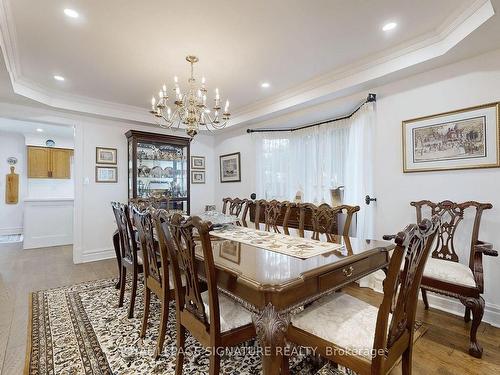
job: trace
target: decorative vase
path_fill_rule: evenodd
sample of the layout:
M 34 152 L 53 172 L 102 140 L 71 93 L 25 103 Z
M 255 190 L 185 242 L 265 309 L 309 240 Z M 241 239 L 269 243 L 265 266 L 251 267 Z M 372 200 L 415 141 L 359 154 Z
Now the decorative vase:
M 344 192 L 344 186 L 338 186 L 340 187 L 330 189 L 332 207 L 339 206 L 343 204 Z

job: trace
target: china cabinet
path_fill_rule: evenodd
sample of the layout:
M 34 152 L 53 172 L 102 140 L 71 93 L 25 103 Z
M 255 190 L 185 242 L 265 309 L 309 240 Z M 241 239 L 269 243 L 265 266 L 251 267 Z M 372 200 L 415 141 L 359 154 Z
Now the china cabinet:
M 188 162 L 190 155 L 190 138 L 130 130 L 125 134 L 128 140 L 128 183 L 129 199 L 138 198 L 145 198 L 153 196 L 162 196 L 168 199 L 169 209 L 180 210 L 189 215 L 190 188 L 189 190 L 190 167 Z

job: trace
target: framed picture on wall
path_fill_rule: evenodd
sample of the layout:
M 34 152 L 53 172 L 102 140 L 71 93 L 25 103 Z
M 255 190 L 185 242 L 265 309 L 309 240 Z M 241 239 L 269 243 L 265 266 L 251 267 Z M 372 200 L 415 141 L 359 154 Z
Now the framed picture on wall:
M 403 169 L 404 173 L 415 172 L 500 167 L 499 147 L 500 127 L 499 113 L 500 107 L 498 102 L 409 120 L 402 121 L 403 157 Z
M 110 167 L 96 166 L 95 179 L 97 183 L 117 183 L 117 167 Z
M 191 169 L 199 169 L 204 170 L 205 168 L 205 157 L 201 156 L 191 156 Z
M 204 184 L 205 182 L 205 171 L 191 171 L 191 183 L 194 184 Z
M 240 152 L 235 152 L 237 153 L 228 154 L 220 156 L 220 179 L 221 183 L 232 182 L 241 182 L 241 169 Z
M 96 147 L 96 164 L 111 164 L 116 165 L 117 163 L 117 149 L 113 148 Z

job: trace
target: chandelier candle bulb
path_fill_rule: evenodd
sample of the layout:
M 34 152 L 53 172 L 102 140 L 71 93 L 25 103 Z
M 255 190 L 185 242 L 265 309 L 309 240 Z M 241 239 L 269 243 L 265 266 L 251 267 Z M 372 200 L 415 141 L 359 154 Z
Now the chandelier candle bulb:
M 227 113 L 228 113 L 229 103 L 228 99 L 227 101 L 226 99 L 225 108 L 224 112 Z

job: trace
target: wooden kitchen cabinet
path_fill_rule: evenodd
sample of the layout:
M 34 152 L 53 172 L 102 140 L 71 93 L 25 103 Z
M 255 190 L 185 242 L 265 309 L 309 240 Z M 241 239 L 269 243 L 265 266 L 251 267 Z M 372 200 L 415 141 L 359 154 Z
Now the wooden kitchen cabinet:
M 28 178 L 42 178 L 65 179 L 71 178 L 71 157 L 73 154 L 73 150 L 69 149 L 53 148 L 30 146 L 28 146 Z

